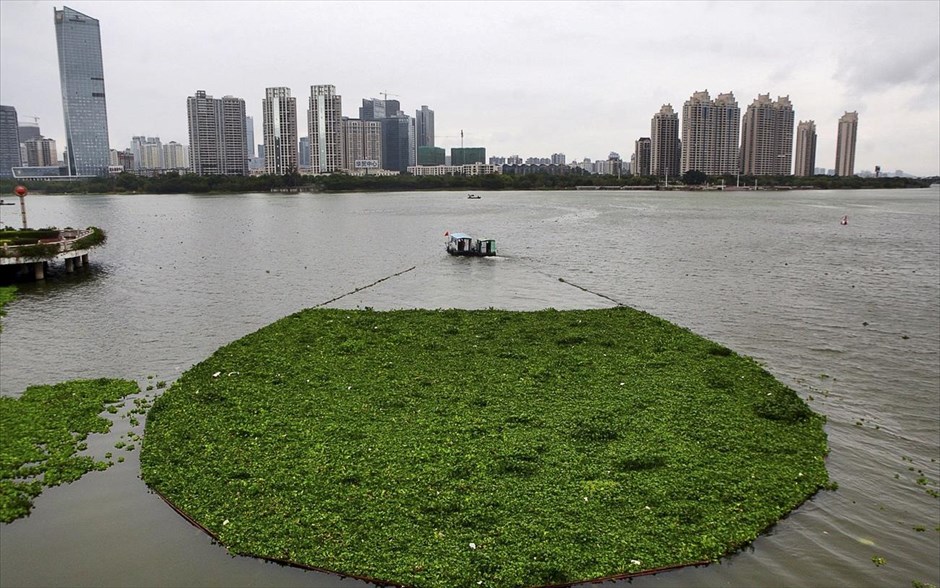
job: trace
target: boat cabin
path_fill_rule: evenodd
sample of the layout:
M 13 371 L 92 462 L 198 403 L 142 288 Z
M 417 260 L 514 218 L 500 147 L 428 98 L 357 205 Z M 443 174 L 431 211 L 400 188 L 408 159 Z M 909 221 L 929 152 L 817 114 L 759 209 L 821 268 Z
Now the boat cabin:
M 496 241 L 492 239 L 486 239 L 478 240 L 464 233 L 448 233 L 448 239 L 446 245 L 446 250 L 449 254 L 459 256 L 496 256 Z

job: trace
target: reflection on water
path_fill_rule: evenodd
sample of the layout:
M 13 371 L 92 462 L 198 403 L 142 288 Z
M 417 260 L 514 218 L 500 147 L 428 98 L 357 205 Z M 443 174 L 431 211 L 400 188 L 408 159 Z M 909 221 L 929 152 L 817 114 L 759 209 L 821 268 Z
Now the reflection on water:
M 4 320 L 0 343 L 0 393 L 17 396 L 27 385 L 101 376 L 130 378 L 146 384 L 148 374 L 169 381 L 222 346 L 290 313 L 322 303 L 412 267 L 416 268 L 344 297 L 330 306 L 376 308 L 501 308 L 522 310 L 608 307 L 614 300 L 656 314 L 757 359 L 828 418 L 829 469 L 840 490 L 818 494 L 746 549 L 718 564 L 634 579 L 636 585 L 910 586 L 912 579 L 940 585 L 940 501 L 926 493 L 940 477 L 940 190 L 727 193 L 575 192 L 489 193 L 479 201 L 458 193 L 200 196 L 37 196 L 30 201 L 30 217 L 36 225 L 100 226 L 108 232 L 108 245 L 94 252 L 88 273 L 54 275 L 44 283 L 24 285 Z M 46 490 L 30 517 L 0 528 L 0 583 L 4 586 L 142 585 L 151 586 L 348 586 L 362 583 L 230 556 L 149 493 L 137 477 L 136 452 L 126 462 L 67 486 Z M 443 232 L 450 230 L 496 237 L 500 256 L 481 259 L 452 258 L 443 252 Z M 102 456 L 130 426 L 120 419 L 111 434 L 91 439 L 91 451 Z M 888 564 L 875 567 L 872 556 L 884 557 Z

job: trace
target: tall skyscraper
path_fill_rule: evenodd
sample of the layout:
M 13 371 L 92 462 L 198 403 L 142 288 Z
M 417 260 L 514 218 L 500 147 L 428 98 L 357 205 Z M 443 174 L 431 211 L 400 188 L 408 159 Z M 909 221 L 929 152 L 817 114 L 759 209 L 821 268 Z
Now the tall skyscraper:
M 19 126 L 16 109 L 12 106 L 0 105 L 0 178 L 13 178 L 12 168 L 21 166 L 20 140 L 18 130 Z
M 735 173 L 739 166 L 738 149 L 740 110 L 732 93 L 721 94 L 713 101 L 707 91 L 695 92 L 689 100 L 684 103 L 682 121 L 682 146 L 680 172 L 684 173 L 691 170 L 701 171 L 710 176 Z
M 434 111 L 429 109 L 427 105 L 422 105 L 421 109 L 416 111 L 415 119 L 416 123 L 417 147 L 431 147 L 435 146 L 434 115 Z
M 651 176 L 650 167 L 651 139 L 642 137 L 635 141 L 635 151 L 633 161 L 633 175 L 640 176 Z
M 355 171 L 355 161 L 360 160 L 369 160 L 378 162 L 378 167 L 382 168 L 382 157 L 383 153 L 382 140 L 382 120 L 364 120 L 343 118 L 345 154 L 344 159 L 346 170 Z
M 246 175 L 248 171 L 245 143 L 245 103 L 243 99 L 231 96 L 215 99 L 201 90 L 194 95 L 187 98 L 187 107 L 190 145 L 189 152 L 190 167 L 196 175 Z
M 857 111 L 847 112 L 839 119 L 837 141 L 835 172 L 836 176 L 850 176 L 854 175 L 854 164 L 857 133 L 858 117 Z
M 246 145 L 246 158 L 254 158 L 255 156 L 254 128 L 253 117 L 252 116 L 245 116 L 245 123 Z
M 772 101 L 768 94 L 758 96 L 747 109 L 743 119 L 741 145 L 741 172 L 746 175 L 791 175 L 794 120 L 794 112 L 788 96 L 778 97 L 778 101 Z
M 54 9 L 54 17 L 65 128 L 67 156 L 66 164 L 69 175 L 94 176 L 107 175 L 110 161 L 110 152 L 99 21 L 70 8 L 64 6 L 62 10 Z
M 310 144 L 312 171 L 317 174 L 331 173 L 345 168 L 344 159 L 342 111 L 342 101 L 341 96 L 337 94 L 333 85 L 312 85 L 309 102 L 308 117 L 308 128 Z
M 290 89 L 286 87 L 268 87 L 262 104 L 263 116 L 263 137 L 265 149 L 265 174 L 282 175 L 298 170 L 298 154 L 296 98 L 291 97 Z
M 405 173 L 408 167 L 416 164 L 417 158 L 415 124 L 415 119 L 406 115 L 399 114 L 393 117 L 382 118 L 382 144 L 383 152 L 382 161 L 383 169 Z
M 551 156 L 551 163 L 554 165 L 566 165 L 566 157 L 564 153 L 553 153 Z
M 679 117 L 670 104 L 664 104 L 659 112 L 654 115 L 651 122 L 650 153 L 650 175 L 664 177 L 672 177 L 676 178 L 679 174 L 681 151 L 681 146 L 679 138 Z
M 797 128 L 794 175 L 805 177 L 814 175 L 816 152 L 817 135 L 814 120 L 799 122 Z

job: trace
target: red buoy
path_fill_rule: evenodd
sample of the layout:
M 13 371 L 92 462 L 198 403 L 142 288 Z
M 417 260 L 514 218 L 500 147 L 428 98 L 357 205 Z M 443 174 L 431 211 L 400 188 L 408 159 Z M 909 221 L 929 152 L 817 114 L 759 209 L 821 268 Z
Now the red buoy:
M 17 196 L 23 197 L 23 196 L 27 195 L 28 192 L 25 186 L 19 185 L 15 187 L 14 192 Z

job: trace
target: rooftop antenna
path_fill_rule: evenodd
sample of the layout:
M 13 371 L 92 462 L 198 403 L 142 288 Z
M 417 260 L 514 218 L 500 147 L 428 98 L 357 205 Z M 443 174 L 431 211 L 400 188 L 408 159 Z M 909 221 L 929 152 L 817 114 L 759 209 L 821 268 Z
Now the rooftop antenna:
M 460 134 L 461 140 L 461 149 L 465 148 L 464 147 L 464 132 L 461 128 L 461 136 Z

